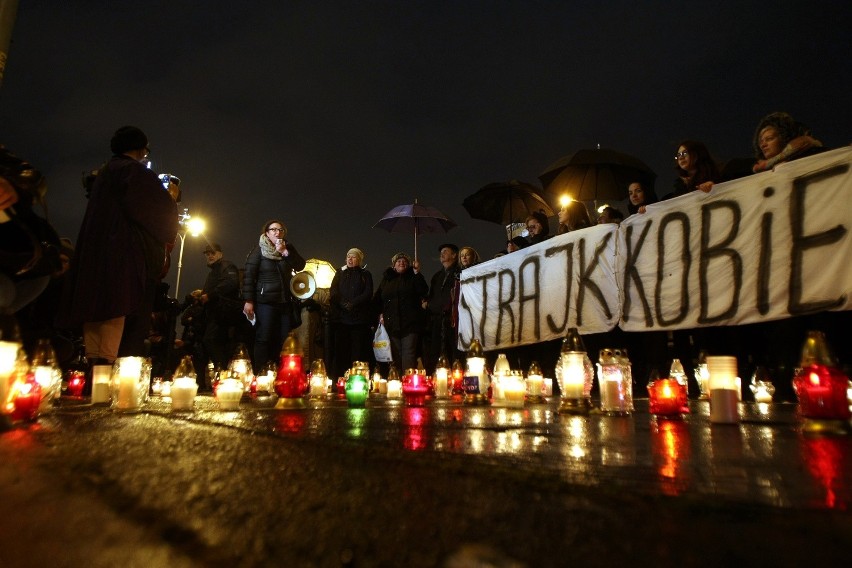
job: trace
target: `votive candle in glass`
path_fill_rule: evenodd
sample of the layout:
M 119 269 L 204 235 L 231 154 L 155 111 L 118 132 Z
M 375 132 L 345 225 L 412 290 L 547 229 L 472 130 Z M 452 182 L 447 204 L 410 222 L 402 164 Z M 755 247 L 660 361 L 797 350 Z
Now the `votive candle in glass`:
M 709 375 L 708 384 L 710 396 L 710 423 L 725 424 L 734 424 L 740 421 L 738 405 L 739 397 L 737 359 L 733 356 L 708 356 L 706 360 Z
M 364 407 L 368 396 L 368 383 L 366 377 L 360 374 L 350 374 L 346 382 L 345 393 L 347 401 L 350 407 L 359 408 Z
M 387 395 L 388 399 L 397 399 L 401 398 L 402 394 L 402 385 L 401 380 L 396 379 L 392 380 L 387 380 Z
M 508 407 L 523 407 L 526 393 L 526 385 L 524 380 L 521 376 L 515 375 L 504 375 L 500 378 L 503 392 L 503 404 Z
M 672 378 L 665 378 L 656 380 L 648 384 L 649 400 L 649 410 L 651 414 L 662 417 L 677 417 L 688 412 L 686 387 L 679 380 Z
M 215 394 L 220 410 L 239 410 L 240 406 L 240 401 L 244 391 L 244 385 L 241 380 L 229 377 L 220 381 L 216 390 Z
M 404 376 L 401 385 L 403 397 L 405 401 L 406 406 L 413 407 L 424 406 L 426 397 L 429 391 L 429 385 L 424 374 L 415 373 Z
M 196 381 L 190 377 L 178 377 L 173 380 L 171 391 L 172 410 L 193 410 L 194 406 L 194 401 L 198 388 Z
M 110 377 L 112 369 L 112 365 L 95 365 L 92 369 L 92 389 L 91 400 L 92 404 L 101 404 L 110 402 Z
M 435 372 L 435 393 L 437 398 L 447 398 L 449 395 L 449 369 L 445 367 L 438 367 Z

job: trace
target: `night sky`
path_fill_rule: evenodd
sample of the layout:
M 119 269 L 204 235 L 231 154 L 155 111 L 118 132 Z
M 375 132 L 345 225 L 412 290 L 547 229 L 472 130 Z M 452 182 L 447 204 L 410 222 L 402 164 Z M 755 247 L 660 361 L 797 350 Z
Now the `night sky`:
M 757 122 L 767 113 L 783 109 L 813 128 L 814 135 L 831 148 L 852 142 L 850 61 L 852 2 L 693 2 L 395 1 L 214 2 L 78 0 L 74 2 L 23 0 L 20 4 L 0 99 L 0 142 L 48 175 L 50 216 L 60 233 L 75 240 L 86 202 L 79 175 L 109 159 L 109 138 L 117 127 L 133 123 L 149 135 L 154 170 L 178 175 L 183 181 L 184 206 L 208 222 L 207 239 L 222 244 L 227 258 L 242 266 L 266 219 L 280 217 L 290 229 L 288 237 L 305 257 L 319 257 L 340 266 L 349 247 L 360 246 L 376 282 L 395 251 L 413 252 L 413 237 L 371 228 L 390 208 L 418 199 L 443 211 L 460 225 L 445 236 L 421 236 L 418 249 L 427 278 L 439 268 L 437 245 L 445 241 L 474 246 L 487 259 L 503 246 L 506 232 L 500 225 L 471 220 L 461 204 L 465 197 L 488 183 L 513 179 L 538 183 L 537 175 L 559 157 L 600 144 L 639 157 L 657 172 L 657 194 L 667 194 L 675 177 L 673 155 L 681 138 L 703 140 L 719 161 L 752 155 L 751 140 Z M 201 241 L 187 237 L 180 295 L 202 285 L 206 272 Z M 167 281 L 174 285 L 177 250 Z

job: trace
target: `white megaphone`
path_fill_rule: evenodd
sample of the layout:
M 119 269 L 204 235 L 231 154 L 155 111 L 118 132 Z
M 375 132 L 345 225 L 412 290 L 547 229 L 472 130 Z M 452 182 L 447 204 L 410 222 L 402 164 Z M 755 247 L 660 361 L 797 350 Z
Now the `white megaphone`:
M 315 278 L 311 272 L 307 271 L 303 271 L 296 274 L 291 278 L 290 285 L 290 290 L 294 297 L 300 300 L 305 300 L 310 298 L 315 292 L 317 287 Z

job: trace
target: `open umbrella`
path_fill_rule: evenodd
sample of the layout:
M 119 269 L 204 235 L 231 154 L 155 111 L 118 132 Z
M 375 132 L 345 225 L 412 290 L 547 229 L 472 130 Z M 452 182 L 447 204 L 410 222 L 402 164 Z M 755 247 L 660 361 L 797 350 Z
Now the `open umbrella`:
M 533 185 L 516 180 L 506 182 L 490 183 L 464 199 L 463 205 L 472 218 L 479 219 L 505 225 L 524 220 L 532 213 L 541 210 L 549 217 L 555 213 L 542 196 L 539 189 Z
M 420 204 L 415 198 L 415 203 L 397 206 L 384 215 L 372 228 L 381 228 L 389 232 L 414 232 L 414 258 L 417 259 L 417 235 L 427 233 L 446 233 L 457 224 L 436 208 Z
M 547 193 L 557 198 L 564 193 L 579 201 L 605 200 L 610 199 L 617 200 L 626 199 L 629 184 L 636 181 L 642 182 L 645 187 L 652 189 L 657 175 L 643 162 L 637 158 L 611 149 L 582 149 L 551 164 L 539 177 Z

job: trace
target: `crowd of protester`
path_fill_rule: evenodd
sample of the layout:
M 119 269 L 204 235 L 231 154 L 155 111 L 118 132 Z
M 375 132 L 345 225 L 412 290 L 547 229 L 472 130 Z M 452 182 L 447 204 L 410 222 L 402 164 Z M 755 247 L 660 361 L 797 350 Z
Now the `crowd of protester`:
M 210 389 L 214 371 L 225 367 L 238 344 L 248 345 L 256 369 L 275 364 L 286 335 L 300 324 L 302 302 L 290 291 L 291 276 L 305 267 L 305 261 L 288 237 L 286 225 L 276 218 L 265 222 L 243 268 L 225 259 L 221 245 L 210 243 L 204 251 L 210 272 L 202 288 L 193 291 L 180 302 L 168 297 L 168 285 L 163 282 L 178 227 L 179 180 L 163 192 L 163 182 L 143 163 L 148 154 L 148 137 L 139 129 L 128 125 L 115 132 L 110 144 L 113 156 L 103 167 L 86 175 L 88 204 L 75 245 L 67 238 L 55 242 L 59 263 L 47 271 L 21 272 L 10 255 L 12 224 L 0 224 L 5 240 L 0 277 L 0 309 L 5 315 L 3 330 L 8 329 L 8 314 L 16 313 L 23 337 L 29 343 L 48 335 L 63 359 L 71 358 L 73 344 L 83 342 L 90 364 L 107 364 L 124 355 L 153 356 L 155 373 L 168 374 L 183 354 L 192 355 L 201 390 Z M 325 359 L 333 376 L 341 376 L 355 359 L 375 363 L 371 346 L 374 331 L 380 322 L 389 335 L 394 366 L 401 370 L 423 365 L 430 374 L 441 356 L 450 363 L 465 356 L 456 349 L 460 273 L 481 261 L 479 253 L 471 247 L 445 243 L 438 248 L 441 266 L 427 281 L 417 260 L 401 252 L 394 255 L 374 286 L 373 275 L 363 267 L 365 253 L 355 246 L 345 253 L 345 266 L 335 274 L 324 312 L 332 331 L 324 337 Z M 720 167 L 702 142 L 684 139 L 676 148 L 673 188 L 661 199 L 669 199 L 693 191 L 711 192 L 714 184 L 742 175 L 767 170 L 782 162 L 816 153 L 825 149 L 809 130 L 785 113 L 772 113 L 761 120 L 753 136 L 755 159 L 750 170 Z M 829 316 L 817 314 L 814 318 L 728 329 L 626 334 L 617 330 L 588 339 L 589 350 L 624 341 L 634 353 L 641 377 L 663 369 L 662 365 L 676 356 L 695 362 L 700 349 L 717 349 L 719 334 L 744 333 L 779 334 L 795 341 L 804 324 L 834 324 Z M 23 184 L 15 172 L 35 169 L 3 150 L 5 165 L 0 178 L 0 208 L 22 222 L 44 190 Z M 619 223 L 625 216 L 616 206 L 606 206 L 593 217 L 582 202 L 570 201 L 558 209 L 556 235 L 591 227 L 594 223 Z M 541 210 L 529 213 L 523 234 L 511 237 L 496 257 L 551 239 L 549 217 Z M 549 372 L 557 358 L 558 341 L 510 349 L 509 360 L 524 369 L 535 359 Z M 646 206 L 658 201 L 654 189 L 637 180 L 625 188 L 627 215 L 644 214 Z M 794 364 L 795 348 L 780 361 L 767 343 L 759 347 L 751 364 L 773 366 L 781 373 Z M 180 337 L 174 335 L 178 320 L 183 328 Z

